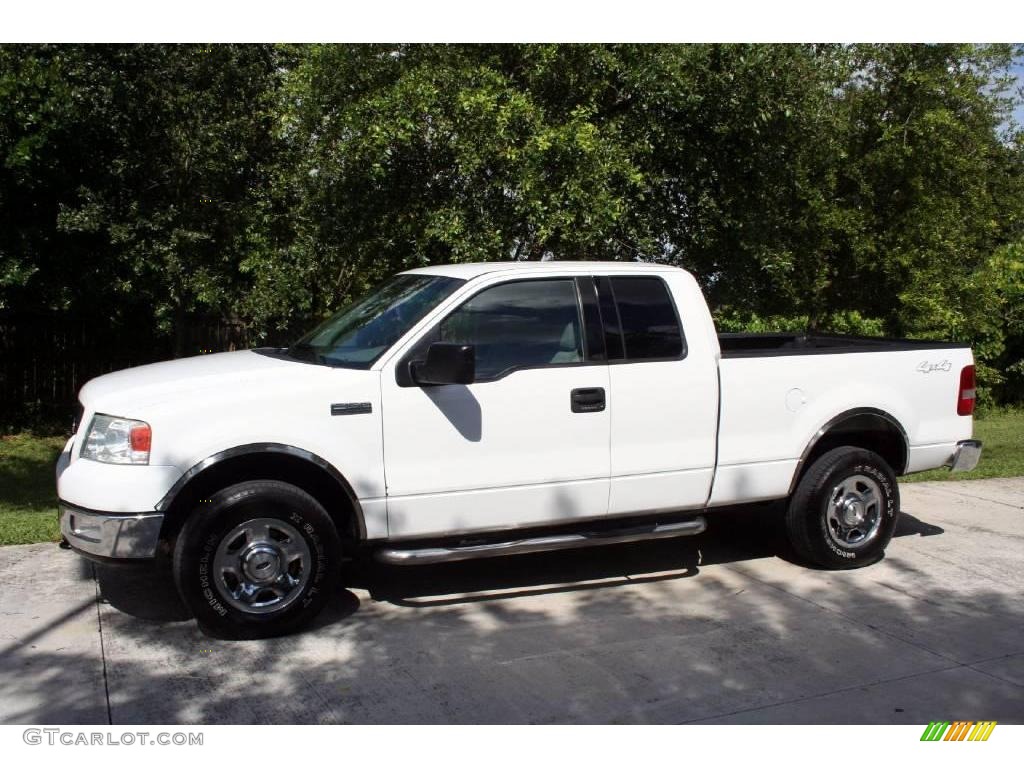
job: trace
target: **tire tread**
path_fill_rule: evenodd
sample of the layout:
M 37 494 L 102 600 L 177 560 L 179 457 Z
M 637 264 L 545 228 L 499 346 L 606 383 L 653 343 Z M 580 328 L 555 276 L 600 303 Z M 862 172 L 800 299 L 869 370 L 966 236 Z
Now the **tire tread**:
M 288 483 L 276 480 L 250 480 L 227 486 L 211 496 L 208 504 L 202 504 L 190 515 L 178 536 L 173 555 L 172 566 L 175 583 L 184 603 L 196 618 L 202 631 L 210 635 L 227 639 L 256 639 L 282 635 L 296 630 L 313 619 L 322 607 L 324 601 L 337 584 L 340 571 L 341 542 L 331 518 L 318 501 L 303 489 Z M 293 497 L 296 506 L 306 510 L 320 521 L 326 529 L 317 532 L 327 538 L 326 544 L 334 566 L 333 572 L 328 573 L 320 591 L 320 598 L 312 610 L 297 609 L 297 603 L 284 609 L 284 615 L 277 618 L 249 617 L 242 621 L 235 618 L 212 616 L 196 607 L 194 596 L 190 594 L 190 585 L 185 582 L 189 559 L 198 541 L 200 532 L 210 521 L 210 515 L 219 514 L 225 507 L 229 509 L 248 498 L 258 495 L 283 495 Z
M 853 446 L 842 446 L 826 452 L 811 465 L 800 479 L 786 509 L 785 524 L 789 540 L 797 555 L 806 561 L 830 569 L 841 570 L 857 568 L 872 564 L 883 556 L 885 547 L 891 538 L 895 523 L 887 525 L 872 548 L 878 551 L 868 557 L 845 560 L 834 555 L 820 538 L 814 535 L 814 530 L 808 523 L 808 517 L 817 515 L 818 495 L 823 489 L 822 485 L 828 476 L 845 463 L 858 460 L 875 464 L 893 479 L 893 491 L 896 495 L 896 517 L 899 513 L 898 491 L 895 481 L 895 475 L 882 457 L 869 450 Z

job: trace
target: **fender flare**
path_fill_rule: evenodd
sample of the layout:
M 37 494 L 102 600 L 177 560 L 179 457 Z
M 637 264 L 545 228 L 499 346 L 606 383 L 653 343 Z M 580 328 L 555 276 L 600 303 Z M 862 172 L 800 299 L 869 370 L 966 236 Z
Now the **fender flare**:
M 910 444 L 907 432 L 899 421 L 891 414 L 881 409 L 870 407 L 858 407 L 843 412 L 831 418 L 818 429 L 807 444 L 797 463 L 789 489 L 789 495 L 793 494 L 807 460 L 818 443 L 835 427 L 845 421 L 862 416 L 871 416 L 879 418 L 891 424 L 899 433 L 903 441 L 904 453 L 904 467 L 893 467 L 897 475 L 902 474 L 906 467 L 906 462 L 909 458 Z
M 171 487 L 155 507 L 156 511 L 166 513 L 171 507 L 178 494 L 196 477 L 206 470 L 226 460 L 254 454 L 279 454 L 301 459 L 327 472 L 345 494 L 353 509 L 359 540 L 365 540 L 367 536 L 363 511 L 359 500 L 347 479 L 329 462 L 313 452 L 287 444 L 267 442 L 247 444 L 226 449 L 209 456 L 195 464 L 182 475 Z

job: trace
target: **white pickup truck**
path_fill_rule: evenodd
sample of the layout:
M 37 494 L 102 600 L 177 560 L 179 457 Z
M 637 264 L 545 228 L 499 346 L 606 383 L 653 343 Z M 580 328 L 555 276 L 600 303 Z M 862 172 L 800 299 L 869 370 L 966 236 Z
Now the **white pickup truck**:
M 794 548 L 805 560 L 830 568 L 853 568 L 879 560 L 894 531 L 900 505 L 896 476 L 932 468 L 972 469 L 982 446 L 971 439 L 975 372 L 970 348 L 957 344 L 808 335 L 718 334 L 695 278 L 681 268 L 639 263 L 537 262 L 440 265 L 403 272 L 290 346 L 207 355 L 133 368 L 96 378 L 82 387 L 80 421 L 57 463 L 62 534 L 73 549 L 105 562 L 151 561 L 161 552 L 173 557 L 174 577 L 183 599 L 206 630 L 222 636 L 257 637 L 287 632 L 314 617 L 339 582 L 342 560 L 362 550 L 389 564 L 406 565 L 697 534 L 715 508 L 788 498 L 786 525 Z

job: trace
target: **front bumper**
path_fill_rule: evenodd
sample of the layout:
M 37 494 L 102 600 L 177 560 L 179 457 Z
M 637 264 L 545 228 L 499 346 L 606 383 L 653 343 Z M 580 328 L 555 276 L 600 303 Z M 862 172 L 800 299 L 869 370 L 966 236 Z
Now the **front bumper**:
M 116 560 L 141 561 L 155 556 L 164 514 L 156 512 L 134 513 L 114 513 L 89 510 L 60 501 L 59 508 L 61 533 L 70 546 L 82 555 L 103 561 Z
M 982 449 L 982 441 L 972 440 L 959 441 L 954 453 L 950 460 L 949 465 L 950 469 L 955 472 L 972 470 L 976 467 L 980 460 Z

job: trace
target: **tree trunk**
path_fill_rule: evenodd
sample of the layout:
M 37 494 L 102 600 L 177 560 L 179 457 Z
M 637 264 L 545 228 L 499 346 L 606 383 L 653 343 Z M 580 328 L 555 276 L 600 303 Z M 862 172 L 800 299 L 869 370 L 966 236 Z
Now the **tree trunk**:
M 187 315 L 182 304 L 178 303 L 175 308 L 174 313 L 174 346 L 173 353 L 175 358 L 180 358 L 186 356 L 190 351 L 186 349 L 187 339 L 187 330 L 186 325 L 187 319 Z

